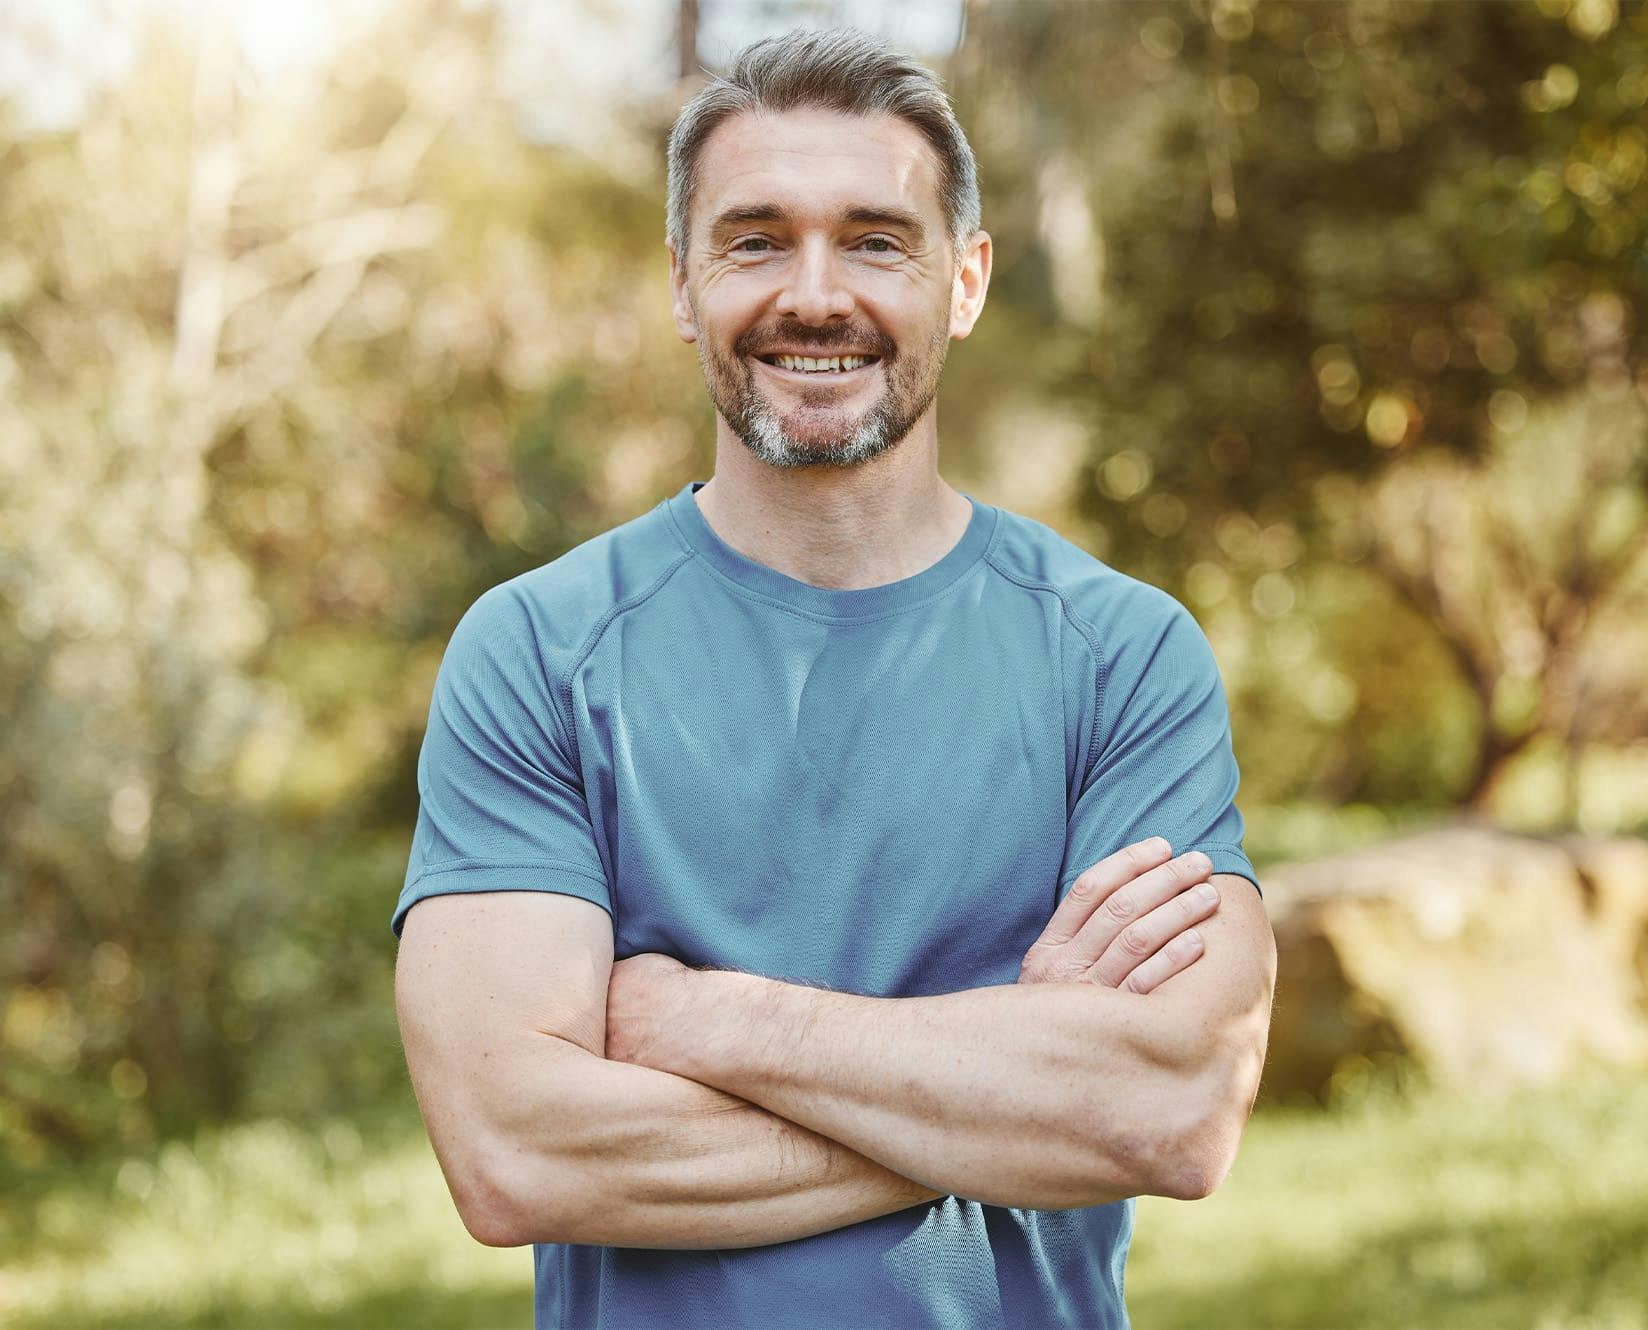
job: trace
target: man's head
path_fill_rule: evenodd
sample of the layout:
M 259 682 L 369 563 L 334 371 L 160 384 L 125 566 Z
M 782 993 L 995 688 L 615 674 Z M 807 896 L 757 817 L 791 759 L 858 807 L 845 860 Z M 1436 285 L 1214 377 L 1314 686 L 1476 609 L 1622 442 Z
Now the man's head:
M 934 75 L 858 31 L 791 31 L 741 52 L 729 77 L 714 79 L 683 108 L 670 137 L 667 242 L 671 250 L 676 321 L 684 339 L 697 342 L 711 397 L 730 428 L 758 456 L 775 466 L 856 465 L 892 447 L 930 410 L 950 338 L 966 336 L 981 308 L 989 271 L 989 237 L 980 231 L 976 168 L 970 148 Z M 869 362 L 840 369 L 786 369 L 779 358 L 791 354 L 815 358 L 856 353 Z

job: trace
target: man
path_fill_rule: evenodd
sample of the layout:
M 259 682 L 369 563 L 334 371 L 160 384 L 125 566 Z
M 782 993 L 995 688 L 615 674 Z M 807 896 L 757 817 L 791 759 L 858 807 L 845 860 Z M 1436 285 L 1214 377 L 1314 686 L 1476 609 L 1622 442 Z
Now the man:
M 534 1246 L 538 1327 L 881 1327 L 1126 1326 L 1122 1281 L 1135 1195 L 1206 1196 L 1229 1170 L 1260 1079 L 1274 975 L 1274 945 L 1242 840 L 1225 700 L 1206 639 L 1167 595 L 1111 570 L 1041 525 L 954 491 L 938 477 L 935 393 L 949 339 L 966 336 L 983 308 L 991 261 L 970 149 L 933 75 L 849 29 L 758 42 L 684 108 L 671 137 L 668 241 L 677 328 L 697 347 L 718 415 L 714 479 L 482 596 L 457 627 L 439 673 L 419 767 L 420 811 L 405 886 L 395 910 L 398 1008 L 415 1094 L 461 1216 L 482 1243 Z

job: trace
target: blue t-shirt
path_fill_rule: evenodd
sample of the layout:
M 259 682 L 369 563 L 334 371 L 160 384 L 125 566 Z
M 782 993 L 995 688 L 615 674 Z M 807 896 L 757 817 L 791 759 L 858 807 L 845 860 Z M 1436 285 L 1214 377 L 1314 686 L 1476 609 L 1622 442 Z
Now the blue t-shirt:
M 750 559 L 723 542 L 700 514 L 693 481 L 649 511 L 482 595 L 458 624 L 440 668 L 418 770 L 420 810 L 393 931 L 416 900 L 440 893 L 532 889 L 579 895 L 611 912 L 617 959 L 644 951 L 872 996 L 904 997 L 1016 982 L 1021 959 L 1078 873 L 1120 847 L 1156 834 L 1258 884 L 1244 851 L 1226 702 L 1209 644 L 1190 614 L 1166 593 L 1112 570 L 1041 523 L 977 501 L 960 542 L 926 570 L 892 583 L 853 591 L 814 587 Z M 804 1239 L 729 1250 L 632 1249 L 572 1244 L 534 1245 L 536 1327 L 862 1330 L 1028 1326 L 1126 1327 L 1122 1285 L 1135 1201 L 1066 1210 L 1010 1209 L 952 1196 Z

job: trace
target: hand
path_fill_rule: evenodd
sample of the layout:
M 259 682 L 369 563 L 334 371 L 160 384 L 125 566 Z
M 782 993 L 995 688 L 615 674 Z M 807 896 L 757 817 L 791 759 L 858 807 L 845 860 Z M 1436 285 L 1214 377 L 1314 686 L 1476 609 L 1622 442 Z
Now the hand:
M 1155 838 L 1126 847 L 1087 869 L 1075 882 L 1023 959 L 1019 982 L 1091 982 L 1144 995 L 1202 955 L 1202 940 L 1191 926 L 1218 909 L 1218 889 L 1211 884 L 1212 861 L 1199 851 L 1172 859 L 1167 841 Z M 1210 897 L 1197 894 L 1204 883 Z
M 609 1060 L 633 1063 L 663 1071 L 671 1042 L 680 1026 L 679 1018 L 686 999 L 686 985 L 693 970 L 664 953 L 640 953 L 616 962 L 611 969 L 607 996 L 605 1057 Z

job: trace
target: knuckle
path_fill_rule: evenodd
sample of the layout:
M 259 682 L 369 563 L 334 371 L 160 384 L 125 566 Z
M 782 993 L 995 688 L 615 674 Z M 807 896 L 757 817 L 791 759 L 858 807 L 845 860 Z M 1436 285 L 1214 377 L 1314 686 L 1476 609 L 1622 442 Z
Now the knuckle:
M 1095 898 L 1099 889 L 1098 877 L 1090 870 L 1077 878 L 1072 885 L 1069 894 L 1080 901 L 1089 902 Z
M 1120 947 L 1131 955 L 1141 958 L 1150 954 L 1152 947 L 1151 941 L 1146 931 L 1138 927 L 1132 927 L 1123 931 L 1118 940 Z
M 1142 995 L 1148 992 L 1149 988 L 1141 977 L 1141 971 L 1135 970 L 1129 974 L 1121 986 L 1122 990 Z
M 1113 894 L 1104 907 L 1112 917 L 1118 920 L 1127 920 L 1133 917 L 1136 907 L 1133 897 L 1130 893 L 1124 891 Z

